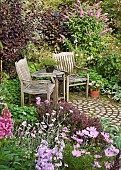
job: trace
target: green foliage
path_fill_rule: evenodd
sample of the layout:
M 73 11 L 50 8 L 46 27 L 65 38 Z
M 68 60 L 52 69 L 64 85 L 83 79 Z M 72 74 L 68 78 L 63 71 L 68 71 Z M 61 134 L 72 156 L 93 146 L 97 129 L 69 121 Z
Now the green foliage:
M 105 131 L 109 132 L 111 136 L 114 141 L 114 145 L 121 150 L 121 139 L 120 141 L 121 137 L 121 127 L 115 126 L 117 125 L 112 125 L 111 120 L 111 118 L 100 118 L 100 120 L 102 124 L 104 131 Z
M 113 91 L 114 96 L 113 97 L 114 100 L 121 102 L 121 86 L 118 86 L 118 84 L 115 84 L 112 89 Z
M 97 70 L 101 75 L 107 79 L 108 79 L 110 80 L 112 76 L 120 74 L 119 73 L 119 71 L 121 67 L 121 55 L 114 53 L 110 53 L 105 56 L 99 59 L 99 61 L 97 63 Z
M 70 169 L 68 170 L 81 170 L 79 169 L 83 170 L 91 168 L 90 167 L 90 162 L 92 162 L 93 164 L 94 160 L 94 159 L 92 155 L 88 155 L 77 157 L 75 157 L 72 155 L 73 147 L 71 144 L 66 144 L 66 146 L 64 150 L 63 157 L 64 155 L 63 161 L 64 159 L 64 163 L 68 164 L 68 167 L 66 168 L 65 166 L 65 170 L 68 169 L 66 170 Z M 92 170 L 95 168 L 91 167 L 92 169 Z
M 102 75 L 97 73 L 95 70 L 91 69 L 90 70 L 89 78 L 90 82 L 93 81 L 97 81 L 95 82 L 100 81 L 101 81 L 103 85 L 103 87 L 106 87 L 108 84 L 108 80 L 107 79 L 102 77 Z
M 20 104 L 20 83 L 18 79 L 15 79 L 11 80 L 6 80 L 6 82 L 4 82 L 1 84 L 1 88 L 0 95 L 2 99 L 3 97 L 3 102 L 8 103 Z
M 36 115 L 37 117 L 36 112 L 36 111 L 34 107 L 29 107 L 25 106 L 21 107 L 17 105 L 13 104 L 8 104 L 9 109 L 12 114 L 13 119 L 15 120 L 15 123 L 20 122 L 27 120 L 29 121 L 27 122 L 35 121 L 36 119 Z
M 15 141 L 12 139 L 13 140 L 7 139 L 4 139 L 0 140 L 0 169 L 5 170 L 24 170 L 26 169 L 33 170 L 34 166 L 33 167 L 34 163 L 34 158 L 32 162 L 32 157 L 31 155 L 31 160 L 28 156 L 26 159 L 26 150 L 22 150 L 20 146 L 16 145 Z

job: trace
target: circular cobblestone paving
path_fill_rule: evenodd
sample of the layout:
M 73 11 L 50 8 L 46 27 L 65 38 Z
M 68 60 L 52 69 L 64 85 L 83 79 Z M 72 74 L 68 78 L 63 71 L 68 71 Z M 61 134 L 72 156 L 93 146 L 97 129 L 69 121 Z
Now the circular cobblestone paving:
M 99 98 L 100 99 L 91 98 L 89 97 L 88 99 L 84 98 L 80 98 L 75 100 L 76 99 L 71 100 L 74 106 L 80 110 L 80 112 L 85 113 L 85 114 L 99 117 L 111 118 L 112 125 L 113 124 L 114 124 L 118 126 L 121 126 L 121 104 L 112 102 L 110 101 L 106 101 Z

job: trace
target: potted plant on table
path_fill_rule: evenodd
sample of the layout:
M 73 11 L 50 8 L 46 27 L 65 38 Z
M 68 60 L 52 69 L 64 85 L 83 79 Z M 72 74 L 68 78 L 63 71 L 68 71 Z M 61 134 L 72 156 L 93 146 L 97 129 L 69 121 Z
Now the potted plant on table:
M 56 68 L 55 67 L 58 63 L 54 58 L 50 57 L 43 57 L 41 61 L 43 63 L 41 64 L 45 66 L 43 67 L 45 67 L 47 72 L 54 72 L 52 71 Z
M 90 96 L 94 98 L 99 97 L 100 93 L 100 89 L 102 88 L 102 83 L 99 79 L 98 81 L 91 81 L 93 82 L 89 83 L 90 89 Z

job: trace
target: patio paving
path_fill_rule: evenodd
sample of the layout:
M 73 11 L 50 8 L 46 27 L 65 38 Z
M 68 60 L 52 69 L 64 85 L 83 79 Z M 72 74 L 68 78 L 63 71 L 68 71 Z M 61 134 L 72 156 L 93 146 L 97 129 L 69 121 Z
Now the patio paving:
M 89 115 L 100 117 L 111 118 L 111 122 L 113 125 L 117 125 L 118 127 L 121 126 L 121 103 L 114 102 L 109 100 L 104 100 L 100 98 L 97 98 L 99 99 L 89 97 L 88 99 L 80 97 L 79 99 L 79 97 L 76 99 L 72 99 L 71 101 L 75 107 L 79 109 L 80 111 L 81 112 L 86 114 Z

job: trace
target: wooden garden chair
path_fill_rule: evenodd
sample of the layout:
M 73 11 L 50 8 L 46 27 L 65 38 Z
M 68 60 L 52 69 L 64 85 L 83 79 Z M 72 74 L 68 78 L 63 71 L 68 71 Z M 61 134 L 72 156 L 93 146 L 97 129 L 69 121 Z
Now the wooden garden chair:
M 69 101 L 69 87 L 80 85 L 86 85 L 86 97 L 88 97 L 88 93 L 89 77 L 89 69 L 85 68 L 81 68 L 75 65 L 75 61 L 74 54 L 73 52 L 63 52 L 56 54 L 54 53 L 52 56 L 53 58 L 57 60 L 59 64 L 56 66 L 58 70 L 65 71 L 66 75 L 66 100 Z M 85 71 L 86 75 L 85 77 L 82 77 L 78 75 L 77 71 Z
M 47 98 L 50 102 L 50 96 L 53 92 L 53 101 L 54 99 L 54 102 L 56 97 L 54 92 L 55 88 L 55 84 L 54 79 L 55 75 L 50 74 L 48 75 L 53 77 L 53 82 L 52 82 L 49 80 L 32 80 L 31 75 L 29 71 L 29 69 L 26 58 L 25 58 L 23 59 L 22 59 L 17 62 L 15 62 L 16 69 L 18 76 L 20 80 L 21 86 L 21 106 L 24 106 L 24 93 L 30 94 L 29 95 L 29 104 L 31 101 L 31 95 L 43 94 L 47 94 Z M 45 77 L 44 73 L 41 77 Z M 47 73 L 46 76 L 48 76 Z

